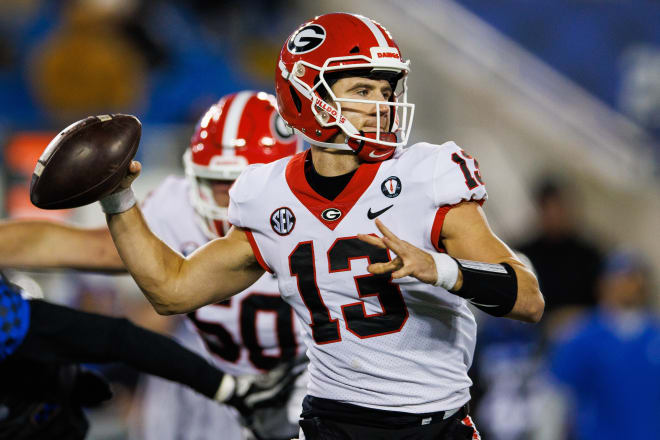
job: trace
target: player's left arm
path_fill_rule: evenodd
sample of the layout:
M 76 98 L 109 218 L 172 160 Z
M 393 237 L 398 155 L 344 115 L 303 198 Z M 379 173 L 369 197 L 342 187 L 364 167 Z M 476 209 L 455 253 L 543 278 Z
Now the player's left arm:
M 443 224 L 441 235 L 443 244 L 448 254 L 456 259 L 495 264 L 500 266 L 504 264 L 509 266 L 515 273 L 514 277 L 516 281 L 515 301 L 510 312 L 504 316 L 514 319 L 531 322 L 537 322 L 541 319 L 545 303 L 539 288 L 539 284 L 534 274 L 520 261 L 506 244 L 494 234 L 488 223 L 484 212 L 479 204 L 475 202 L 465 202 L 454 207 L 448 211 Z M 464 273 L 465 269 L 461 268 L 456 285 L 450 291 L 459 292 L 463 289 Z
M 453 293 L 469 300 L 474 305 L 490 314 L 530 322 L 538 322 L 543 314 L 544 302 L 536 277 L 490 229 L 483 211 L 477 202 L 465 202 L 454 207 L 447 213 L 442 227 L 441 238 L 447 254 L 431 254 L 395 236 L 378 218 L 375 223 L 384 236 L 358 234 L 360 239 L 376 246 L 390 249 L 398 256 L 389 262 L 369 264 L 368 271 L 375 274 L 391 273 L 394 279 L 412 276 L 428 284 L 440 285 Z

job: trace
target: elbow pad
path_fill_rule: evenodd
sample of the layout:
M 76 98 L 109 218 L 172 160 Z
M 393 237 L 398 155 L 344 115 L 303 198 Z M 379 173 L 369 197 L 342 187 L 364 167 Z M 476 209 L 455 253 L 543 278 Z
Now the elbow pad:
M 517 277 L 513 268 L 508 263 L 494 264 L 465 260 L 456 260 L 463 275 L 463 283 L 461 289 L 453 293 L 467 300 L 481 310 L 491 315 L 499 317 L 506 315 L 512 310 L 517 298 Z

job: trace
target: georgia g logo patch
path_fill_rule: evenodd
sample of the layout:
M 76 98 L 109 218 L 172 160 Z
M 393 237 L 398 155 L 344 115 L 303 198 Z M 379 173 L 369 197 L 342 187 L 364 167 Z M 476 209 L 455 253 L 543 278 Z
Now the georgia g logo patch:
M 326 37 L 326 33 L 324 28 L 317 24 L 309 24 L 311 25 L 304 26 L 292 35 L 287 44 L 288 51 L 293 54 L 301 54 L 309 52 L 320 46 L 324 41 Z
M 284 236 L 290 234 L 294 228 L 296 219 L 294 215 L 290 209 L 286 207 L 280 207 L 274 211 L 271 215 L 270 221 L 272 229 L 279 235 Z
M 339 209 L 333 208 L 328 208 L 321 213 L 321 216 L 324 220 L 329 221 L 335 221 L 339 219 L 341 217 L 342 213 Z

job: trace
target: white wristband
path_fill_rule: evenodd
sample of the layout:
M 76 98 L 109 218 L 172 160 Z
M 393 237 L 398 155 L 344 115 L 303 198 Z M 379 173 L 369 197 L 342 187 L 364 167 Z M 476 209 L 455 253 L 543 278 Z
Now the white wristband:
M 455 260 L 448 255 L 443 253 L 431 252 L 431 255 L 434 260 L 437 272 L 437 279 L 433 286 L 438 286 L 448 290 L 454 287 L 458 279 L 459 267 Z
M 99 201 L 101 205 L 103 212 L 107 214 L 117 214 L 128 210 L 136 204 L 136 199 L 131 188 L 129 187 L 115 193 L 110 194 Z
M 218 389 L 214 397 L 215 400 L 219 402 L 226 402 L 234 393 L 236 385 L 236 381 L 234 377 L 228 374 L 225 374 L 222 379 Z

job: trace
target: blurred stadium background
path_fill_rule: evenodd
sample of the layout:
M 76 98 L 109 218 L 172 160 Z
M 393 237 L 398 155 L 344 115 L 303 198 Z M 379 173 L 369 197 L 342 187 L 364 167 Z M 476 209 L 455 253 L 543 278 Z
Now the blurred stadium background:
M 29 205 L 29 179 L 41 150 L 59 129 L 87 115 L 114 112 L 135 114 L 143 121 L 143 137 L 138 156 L 145 168 L 135 187 L 142 198 L 169 173 L 182 174 L 181 157 L 197 119 L 219 96 L 242 89 L 272 90 L 276 58 L 284 38 L 303 20 L 323 12 L 346 11 L 361 13 L 382 23 L 392 32 L 406 58 L 411 58 L 410 100 L 417 105 L 412 139 L 441 143 L 451 139 L 478 158 L 491 197 L 485 208 L 493 229 L 507 242 L 524 248 L 552 222 L 553 213 L 564 219 L 568 230 L 595 251 L 594 261 L 621 248 L 644 260 L 649 271 L 648 291 L 655 310 L 659 304 L 660 234 L 660 3 L 652 1 L 598 0 L 380 0 L 307 2 L 299 0 L 188 1 L 146 0 L 6 0 L 0 2 L 0 207 L 3 218 L 48 217 L 94 226 L 105 223 L 98 206 L 69 211 L 43 212 Z M 541 328 L 499 328 L 486 321 L 473 374 L 478 422 L 491 439 L 568 438 L 565 404 L 541 378 L 550 340 L 569 324 L 559 313 Z M 53 300 L 89 310 L 128 316 L 142 325 L 171 332 L 177 319 L 157 317 L 127 277 L 29 272 L 15 274 Z M 139 377 L 121 368 L 107 371 L 121 390 L 111 404 L 92 412 L 92 439 L 129 439 L 133 424 L 139 423 Z M 594 277 L 585 280 L 580 300 L 564 292 L 562 299 L 547 298 L 553 309 L 587 309 L 597 303 Z M 506 375 L 482 374 L 478 366 L 485 360 L 511 367 L 522 379 L 509 383 Z M 540 268 L 542 287 L 572 271 L 579 278 L 582 269 L 567 261 L 555 276 L 551 269 Z M 558 191 L 563 205 L 555 210 L 541 204 Z M 548 429 L 549 420 L 558 420 L 557 429 Z

